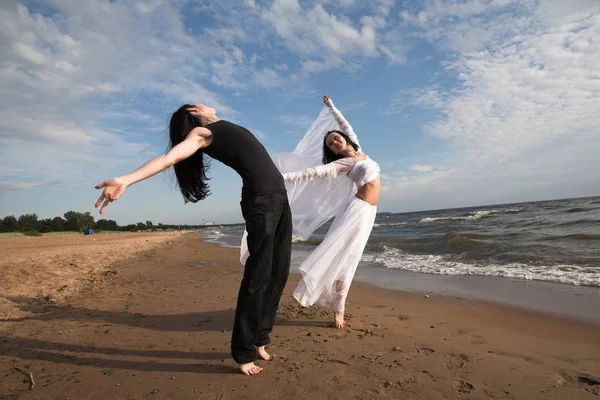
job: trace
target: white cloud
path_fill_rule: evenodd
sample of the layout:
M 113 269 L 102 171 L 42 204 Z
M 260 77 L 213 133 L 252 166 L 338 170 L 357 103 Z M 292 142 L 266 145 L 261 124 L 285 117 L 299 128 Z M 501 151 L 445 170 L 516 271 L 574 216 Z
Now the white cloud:
M 410 167 L 410 168 L 412 171 L 421 172 L 429 172 L 433 170 L 435 168 L 431 165 L 421 165 L 417 164 Z
M 63 16 L 55 20 L 31 12 L 23 5 L 8 2 L 0 4 L 0 18 L 5 22 L 0 27 L 0 96 L 3 106 L 0 112 L 0 160 L 3 191 L 59 184 L 74 184 L 81 181 L 99 165 L 113 167 L 124 164 L 119 160 L 123 155 L 131 162 L 152 148 L 148 143 L 138 143 L 125 133 L 110 133 L 98 125 L 118 118 L 124 123 L 135 123 L 139 126 L 156 126 L 158 119 L 152 115 L 125 108 L 126 98 L 137 92 L 156 93 L 184 101 L 200 95 L 227 112 L 228 108 L 222 105 L 213 93 L 187 78 L 186 69 L 170 62 L 169 58 L 185 61 L 179 54 L 187 47 L 191 64 L 204 62 L 188 50 L 203 47 L 190 41 L 177 19 L 178 12 L 160 2 L 142 3 L 130 8 L 114 3 L 84 5 L 79 2 L 61 2 L 56 5 Z M 170 45 L 162 38 L 153 34 L 154 30 L 161 31 L 161 26 L 176 45 Z M 159 78 L 149 84 L 150 77 Z
M 264 131 L 258 129 L 252 128 L 248 128 L 260 141 L 264 141 L 267 137 L 267 136 Z
M 431 86 L 428 86 L 415 88 L 403 89 L 397 92 L 390 100 L 386 106 L 378 113 L 381 115 L 397 115 L 412 111 L 417 108 L 426 109 L 434 109 L 441 110 L 446 104 L 446 97 L 448 96 L 441 92 L 438 85 Z
M 387 16 L 391 11 L 394 6 L 395 0 L 380 0 L 376 2 L 376 5 L 379 13 L 384 16 Z
M 62 185 L 66 182 L 56 181 L 51 181 L 43 183 L 41 182 L 20 182 L 9 182 L 5 183 L 0 181 L 0 194 L 7 193 L 5 192 L 13 191 L 29 189 L 33 189 L 46 186 Z
M 307 116 L 300 116 L 284 115 L 279 117 L 279 120 L 284 123 L 298 127 L 308 129 L 308 128 L 313 122 L 314 120 L 315 119 Z
M 254 69 L 253 72 L 254 79 L 257 84 L 264 87 L 272 87 L 283 86 L 288 82 L 286 78 L 281 75 L 277 70 L 268 67 L 264 67 L 261 69 Z
M 377 30 L 385 28 L 387 24 L 385 17 L 389 14 L 394 2 L 388 0 L 377 2 L 375 6 L 376 12 L 372 15 L 363 15 L 360 19 L 359 23 L 355 23 L 342 13 L 328 12 L 322 4 L 311 4 L 300 3 L 296 0 L 274 0 L 270 9 L 263 10 L 262 16 L 266 21 L 270 22 L 277 33 L 283 40 L 284 45 L 293 52 L 305 59 L 302 63 L 304 72 L 317 73 L 329 69 L 343 66 L 345 62 L 340 62 L 341 57 L 359 56 L 370 58 L 385 56 L 391 61 L 400 63 L 405 61 L 405 47 L 402 46 L 398 35 L 378 37 Z M 346 5 L 341 3 L 342 9 L 350 8 L 354 5 L 349 1 Z
M 548 188 L 589 187 L 600 179 L 598 161 L 599 89 L 598 85 L 600 5 L 596 0 L 423 0 L 402 11 L 390 0 L 303 2 L 291 0 L 237 2 L 232 0 L 191 4 L 153 0 L 142 2 L 84 2 L 73 0 L 48 3 L 42 16 L 16 2 L 0 2 L 0 101 L 0 180 L 3 192 L 47 185 L 76 185 L 96 175 L 129 168 L 166 148 L 164 133 L 170 110 L 183 102 L 202 102 L 216 107 L 221 117 L 241 115 L 223 100 L 226 94 L 242 107 L 268 92 L 288 100 L 322 95 L 314 92 L 325 84 L 352 85 L 352 89 L 369 86 L 379 72 L 390 79 L 359 107 L 368 110 L 399 86 L 405 87 L 404 75 L 428 79 L 424 87 L 421 80 L 396 93 L 381 114 L 391 116 L 439 114 L 425 128 L 428 144 L 438 138 L 446 147 L 438 154 L 418 154 L 391 164 L 399 173 L 384 171 L 384 180 L 388 191 L 382 202 L 393 202 L 396 189 L 421 204 L 428 190 L 448 198 L 482 200 L 515 191 L 552 193 Z M 307 111 L 288 111 L 282 103 L 280 122 L 305 130 L 313 119 L 301 115 Z M 420 75 L 391 64 L 407 65 L 407 54 L 430 61 Z M 333 81 L 310 79 L 312 75 L 333 70 L 347 72 Z
M 499 23 L 491 26 L 493 34 L 480 36 L 477 46 L 454 46 L 454 61 L 447 64 L 446 71 L 458 81 L 458 87 L 444 89 L 441 85 L 430 88 L 409 90 L 398 93 L 383 114 L 389 115 L 404 112 L 408 106 L 440 110 L 439 117 L 425 128 L 429 133 L 448 142 L 454 151 L 453 156 L 443 161 L 450 167 L 443 175 L 436 170 L 417 178 L 405 177 L 390 180 L 391 187 L 403 190 L 403 196 L 417 198 L 425 193 L 421 190 L 425 182 L 433 192 L 444 192 L 464 199 L 464 193 L 473 193 L 472 202 L 488 202 L 521 194 L 521 198 L 540 199 L 554 191 L 579 195 L 600 179 L 600 160 L 592 155 L 600 153 L 600 114 L 600 82 L 597 71 L 600 60 L 600 7 L 584 1 L 572 2 L 571 6 L 552 2 L 554 8 L 550 14 L 542 1 L 537 9 L 534 2 L 511 2 L 507 0 L 487 2 L 472 1 L 460 3 L 430 2 L 431 7 L 412 15 L 411 23 L 417 21 L 431 32 L 446 32 L 446 40 L 456 43 L 469 26 L 481 27 L 483 20 L 494 16 Z M 428 34 L 423 36 L 435 44 L 443 38 Z M 457 18 L 453 23 L 443 19 L 450 16 Z M 499 9 L 506 13 L 498 16 Z M 476 14 L 481 19 L 471 19 Z

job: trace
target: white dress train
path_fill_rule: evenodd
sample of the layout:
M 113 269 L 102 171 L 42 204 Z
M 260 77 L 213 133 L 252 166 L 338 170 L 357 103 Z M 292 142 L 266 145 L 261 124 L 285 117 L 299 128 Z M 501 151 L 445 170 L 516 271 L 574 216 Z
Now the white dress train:
M 341 214 L 337 216 L 328 231 L 322 242 L 304 261 L 299 268 L 303 277 L 292 295 L 305 307 L 317 304 L 337 312 L 344 311 L 346 298 L 357 267 L 370 235 L 375 219 L 377 207 L 369 204 L 359 198 L 353 197 Z

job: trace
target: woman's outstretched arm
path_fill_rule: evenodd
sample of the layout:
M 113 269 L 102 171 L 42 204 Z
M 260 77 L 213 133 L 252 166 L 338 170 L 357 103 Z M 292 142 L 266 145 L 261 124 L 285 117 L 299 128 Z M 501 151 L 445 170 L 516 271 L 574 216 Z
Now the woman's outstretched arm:
M 284 180 L 290 182 L 306 181 L 316 179 L 324 179 L 326 180 L 335 179 L 338 175 L 347 173 L 356 162 L 353 158 L 347 157 L 327 164 L 309 168 L 294 172 L 283 173 Z
M 356 144 L 358 145 L 360 152 L 360 144 L 356 135 L 352 127 L 339 110 L 335 106 L 329 95 L 325 94 L 323 97 L 323 102 L 329 109 L 336 121 L 340 126 L 341 130 Z
M 157 157 L 149 161 L 137 169 L 125 175 L 107 180 L 95 186 L 96 189 L 105 188 L 95 205 L 96 208 L 102 204 L 100 212 L 102 214 L 110 202 L 118 199 L 124 192 L 128 186 L 148 178 L 172 166 L 178 162 L 188 158 L 196 152 L 210 144 L 212 137 L 210 131 L 202 127 L 195 127 L 188 135 L 185 140 L 175 146 L 166 154 Z

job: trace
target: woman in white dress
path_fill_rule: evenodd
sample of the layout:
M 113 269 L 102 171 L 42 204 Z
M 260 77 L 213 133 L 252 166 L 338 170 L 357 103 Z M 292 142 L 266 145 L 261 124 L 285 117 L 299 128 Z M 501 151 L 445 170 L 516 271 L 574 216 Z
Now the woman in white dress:
M 322 242 L 302 263 L 299 268 L 303 278 L 294 291 L 294 297 L 306 308 L 316 303 L 334 311 L 335 326 L 342 329 L 345 325 L 344 314 L 346 298 L 357 267 L 374 224 L 380 187 L 379 165 L 363 153 L 353 128 L 334 105 L 328 94 L 323 99 L 325 107 L 294 153 L 281 155 L 279 162 L 288 191 L 293 218 L 294 234 L 306 240 L 313 231 L 334 215 L 335 219 Z M 294 166 L 315 163 L 315 155 L 321 156 L 322 165 L 314 165 L 290 172 Z M 338 129 L 318 130 L 337 125 Z

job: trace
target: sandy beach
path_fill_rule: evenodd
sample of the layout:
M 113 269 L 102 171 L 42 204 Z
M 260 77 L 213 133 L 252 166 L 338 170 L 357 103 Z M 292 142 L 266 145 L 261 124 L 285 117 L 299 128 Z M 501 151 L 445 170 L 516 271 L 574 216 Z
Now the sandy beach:
M 347 302 L 348 326 L 340 330 L 331 327 L 332 315 L 319 307 L 302 309 L 290 295 L 299 277 L 293 274 L 284 292 L 270 350 L 275 360 L 259 363 L 265 370 L 253 378 L 240 374 L 228 351 L 236 297 L 242 271 L 237 250 L 204 242 L 201 234 L 142 233 L 133 234 L 0 239 L 0 295 L 0 400 L 9 399 L 319 399 L 597 399 L 600 395 L 600 325 L 478 301 L 381 289 L 360 282 L 353 285 Z M 29 371 L 36 382 L 30 390 Z
M 75 235 L 46 236 L 40 237 L 0 238 L 0 283 L 1 292 L 0 305 L 0 318 L 16 317 L 22 314 L 11 299 L 28 298 L 43 298 L 51 303 L 56 303 L 77 293 L 82 288 L 95 282 L 99 276 L 119 273 L 115 265 L 116 261 L 123 261 L 142 253 L 147 257 L 152 255 L 151 250 L 161 243 L 178 238 L 171 232 L 141 233 L 122 232 L 124 233 L 98 234 L 93 236 Z

